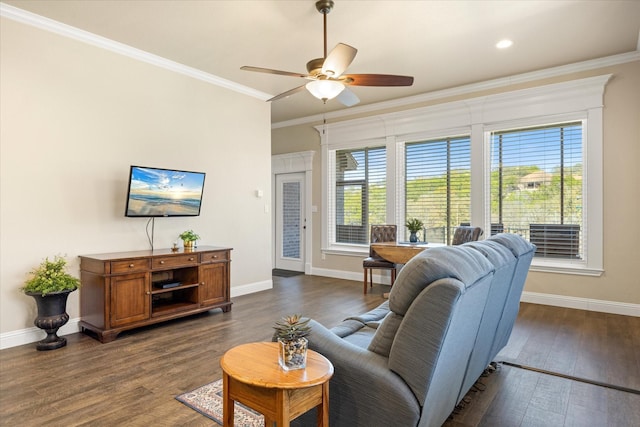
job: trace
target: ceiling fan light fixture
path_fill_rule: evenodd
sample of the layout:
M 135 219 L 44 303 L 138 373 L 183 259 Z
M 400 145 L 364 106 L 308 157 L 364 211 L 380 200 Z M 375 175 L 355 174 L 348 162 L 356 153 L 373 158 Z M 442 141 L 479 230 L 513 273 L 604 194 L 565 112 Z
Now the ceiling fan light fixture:
M 505 49 L 510 47 L 513 45 L 513 41 L 512 41 L 508 39 L 502 39 L 504 40 L 500 40 L 496 45 L 497 48 L 500 49 Z
M 315 80 L 310 82 L 305 85 L 308 91 L 315 97 L 322 100 L 329 100 L 334 98 L 340 94 L 345 88 L 344 84 L 338 81 L 334 80 Z

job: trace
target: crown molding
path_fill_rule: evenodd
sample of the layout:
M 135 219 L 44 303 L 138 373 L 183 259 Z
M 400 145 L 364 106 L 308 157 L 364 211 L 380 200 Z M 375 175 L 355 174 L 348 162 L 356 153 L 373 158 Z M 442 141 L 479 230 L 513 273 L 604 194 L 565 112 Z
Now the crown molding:
M 347 109 L 274 123 L 271 129 L 275 129 L 299 125 L 322 122 L 327 119 L 337 119 L 395 108 L 399 108 L 445 98 L 464 95 L 492 89 L 554 77 L 637 61 L 640 61 L 640 50 L 630 52 L 541 70 L 456 87 L 393 100 L 353 107 Z
M 194 68 L 164 58 L 119 42 L 85 31 L 4 3 L 0 3 L 0 16 L 18 22 L 91 45 L 137 60 L 208 83 L 246 95 L 265 101 L 273 97 L 271 95 Z
M 272 124 L 272 129 L 276 129 L 304 124 L 315 123 L 327 119 L 336 119 L 388 109 L 399 108 L 454 96 L 464 95 L 480 91 L 494 89 L 527 82 L 636 61 L 640 60 L 640 34 L 639 32 L 638 50 L 630 52 L 516 75 L 412 96 L 360 106 L 332 112 L 293 119 Z M 21 23 L 85 43 L 162 68 L 265 101 L 270 99 L 272 95 L 234 82 L 147 52 L 27 11 L 4 3 L 0 2 L 0 16 Z

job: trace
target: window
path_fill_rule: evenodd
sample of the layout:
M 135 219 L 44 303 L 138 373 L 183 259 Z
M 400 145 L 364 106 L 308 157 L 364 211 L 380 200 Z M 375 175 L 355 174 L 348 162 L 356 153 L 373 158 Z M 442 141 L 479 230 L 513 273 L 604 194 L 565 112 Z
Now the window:
M 419 218 L 425 226 L 420 240 L 437 243 L 450 243 L 456 226 L 470 222 L 470 191 L 471 187 L 470 152 L 470 140 L 468 136 L 454 138 L 449 138 L 405 144 L 405 218 Z M 405 240 L 409 237 L 407 233 Z
M 397 224 L 401 241 L 408 238 L 404 222 L 408 218 L 419 218 L 427 225 L 426 241 L 448 243 L 457 225 L 468 224 L 483 227 L 485 237 L 504 231 L 522 234 L 538 247 L 531 270 L 598 276 L 603 272 L 603 103 L 604 89 L 611 75 L 593 77 L 376 115 L 316 126 L 321 138 L 323 170 L 322 189 L 323 201 L 322 254 L 361 256 L 367 254 L 368 230 L 371 224 Z
M 582 176 L 583 160 L 582 122 L 572 122 L 546 126 L 491 132 L 490 197 L 491 223 L 496 224 L 505 231 L 522 235 L 537 246 L 536 256 L 541 257 L 582 260 L 584 252 L 579 242 L 584 241 L 581 236 L 584 229 Z
M 385 147 L 352 150 L 336 150 L 335 155 L 335 218 L 336 222 L 335 237 L 337 243 L 367 244 L 369 240 L 369 229 L 371 224 L 386 224 L 386 151 Z

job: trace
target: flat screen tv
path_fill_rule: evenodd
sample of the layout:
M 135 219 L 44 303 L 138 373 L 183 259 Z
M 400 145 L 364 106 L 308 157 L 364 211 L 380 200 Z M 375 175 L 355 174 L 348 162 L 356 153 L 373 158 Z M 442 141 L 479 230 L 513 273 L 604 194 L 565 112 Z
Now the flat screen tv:
M 155 217 L 198 216 L 200 212 L 205 178 L 205 173 L 188 171 L 136 166 L 131 166 L 130 171 L 125 217 Z

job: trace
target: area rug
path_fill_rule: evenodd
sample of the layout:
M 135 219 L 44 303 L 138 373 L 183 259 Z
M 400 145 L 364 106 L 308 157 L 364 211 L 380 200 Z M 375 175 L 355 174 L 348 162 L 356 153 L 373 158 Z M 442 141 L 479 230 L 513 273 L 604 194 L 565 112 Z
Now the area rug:
M 223 426 L 223 399 L 222 401 L 223 388 L 222 379 L 217 381 L 207 384 L 196 389 L 176 396 L 176 399 L 219 424 Z M 237 402 L 234 404 L 234 425 L 238 427 L 264 427 L 264 417 L 259 413 Z

